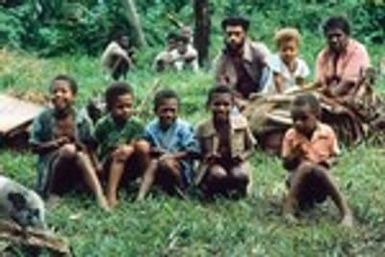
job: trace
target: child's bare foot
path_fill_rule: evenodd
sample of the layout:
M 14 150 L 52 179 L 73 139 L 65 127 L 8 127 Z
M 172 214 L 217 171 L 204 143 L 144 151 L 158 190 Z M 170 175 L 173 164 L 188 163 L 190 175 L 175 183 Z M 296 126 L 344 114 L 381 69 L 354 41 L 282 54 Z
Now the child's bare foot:
M 105 197 L 103 195 L 101 198 L 100 196 L 97 200 L 98 206 L 104 210 L 109 212 L 110 210 L 111 212 L 111 209 Z
M 341 226 L 348 227 L 353 227 L 353 216 L 349 214 L 347 215 L 345 215 L 342 219 L 340 223 Z
M 118 202 L 116 198 L 117 197 L 111 197 L 107 200 L 108 202 L 108 204 L 111 209 L 115 208 L 117 206 Z
M 46 201 L 46 208 L 51 210 L 54 209 L 59 206 L 61 201 L 61 197 L 57 195 L 53 194 L 51 194 Z
M 287 223 L 291 225 L 294 225 L 298 223 L 298 219 L 292 214 L 291 213 L 287 213 L 285 214 L 284 215 L 284 219 L 286 222 Z

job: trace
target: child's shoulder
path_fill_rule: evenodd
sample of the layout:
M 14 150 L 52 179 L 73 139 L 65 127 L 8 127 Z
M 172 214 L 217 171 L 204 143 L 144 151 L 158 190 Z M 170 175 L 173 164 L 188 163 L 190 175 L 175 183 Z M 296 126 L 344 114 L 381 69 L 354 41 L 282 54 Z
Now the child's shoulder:
M 199 121 L 196 127 L 196 133 L 198 136 L 202 136 L 210 133 L 214 133 L 214 128 L 213 123 L 211 118 L 207 119 L 206 119 Z
M 45 118 L 53 117 L 53 109 L 48 107 L 44 109 L 38 114 L 40 115 L 36 116 L 40 119 Z
M 143 122 L 140 118 L 136 116 L 132 116 L 132 118 L 131 116 L 127 122 L 129 122 L 127 123 L 138 125 L 136 124 L 141 125 L 143 124 Z
M 320 133 L 327 135 L 335 135 L 335 133 L 332 127 L 329 125 L 325 123 L 319 122 L 318 125 Z
M 236 114 L 238 115 L 231 115 L 230 117 L 231 123 L 231 127 L 234 129 L 241 129 L 248 128 L 249 126 L 248 120 L 242 115 L 240 114 Z
M 285 139 L 291 139 L 297 136 L 298 134 L 298 132 L 292 127 L 288 129 L 287 129 L 284 136 Z
M 104 125 L 111 122 L 110 119 L 109 115 L 105 115 L 103 116 L 96 122 L 95 126 L 96 128 L 104 126 L 106 126 Z
M 183 119 L 178 118 L 176 121 L 177 126 L 182 129 L 192 129 L 193 127 L 192 123 L 189 122 Z

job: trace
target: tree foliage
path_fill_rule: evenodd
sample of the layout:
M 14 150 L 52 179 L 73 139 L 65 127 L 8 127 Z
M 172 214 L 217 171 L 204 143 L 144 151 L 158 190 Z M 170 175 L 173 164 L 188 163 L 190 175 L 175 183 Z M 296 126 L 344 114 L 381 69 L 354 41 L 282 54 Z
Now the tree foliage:
M 63 53 L 82 52 L 90 54 L 98 53 L 110 39 L 112 34 L 119 30 L 125 31 L 132 39 L 132 43 L 137 42 L 136 36 L 128 21 L 126 11 L 121 0 L 62 0 L 26 0 L 17 1 L 18 5 L 10 5 L 11 1 L 0 2 L 0 44 L 36 51 L 43 55 L 57 55 Z M 334 14 L 342 14 L 348 16 L 354 26 L 354 32 L 363 42 L 383 43 L 385 38 L 385 5 L 377 1 L 368 1 L 364 2 L 356 0 L 343 1 L 327 0 L 289 0 L 285 1 L 279 0 L 262 1 L 258 0 L 234 0 L 228 1 L 210 0 L 213 25 L 212 36 L 218 36 L 220 31 L 218 24 L 225 15 L 243 14 L 252 18 L 252 30 L 257 32 L 259 37 L 270 37 L 274 30 L 281 26 L 294 26 L 307 33 L 318 33 L 321 22 L 328 16 Z M 151 46 L 158 45 L 164 42 L 164 37 L 167 32 L 175 28 L 168 18 L 168 14 L 172 14 L 185 24 L 193 25 L 193 15 L 192 0 L 175 1 L 171 0 L 140 0 L 136 4 L 147 43 Z

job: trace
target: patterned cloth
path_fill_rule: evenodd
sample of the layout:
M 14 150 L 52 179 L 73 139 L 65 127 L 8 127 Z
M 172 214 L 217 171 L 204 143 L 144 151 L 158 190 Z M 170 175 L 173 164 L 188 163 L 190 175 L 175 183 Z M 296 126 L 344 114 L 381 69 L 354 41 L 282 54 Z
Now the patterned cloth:
M 98 145 L 97 153 L 100 160 L 104 161 L 112 151 L 120 145 L 130 143 L 134 140 L 139 139 L 143 137 L 144 127 L 141 121 L 137 117 L 132 117 L 125 122 L 122 126 L 118 126 L 114 121 L 111 115 L 107 114 L 106 116 L 100 119 L 97 123 L 95 127 L 94 137 Z
M 184 120 L 178 119 L 165 131 L 161 129 L 160 124 L 158 119 L 157 119 L 150 122 L 146 127 L 144 135 L 144 139 L 148 141 L 152 147 L 160 148 L 164 150 L 168 153 L 175 153 L 185 151 L 196 153 L 198 152 L 198 145 L 195 139 L 194 131 L 192 126 Z M 193 173 L 193 161 L 190 159 L 180 161 L 185 182 L 188 184 L 191 182 Z
M 54 109 L 46 109 L 33 121 L 32 128 L 30 132 L 30 137 L 29 142 L 33 145 L 37 145 L 51 141 L 55 139 L 54 135 L 56 127 L 56 120 L 54 114 Z M 54 150 L 47 153 L 41 154 L 40 153 L 38 157 L 37 168 L 38 175 L 37 180 L 37 190 L 41 195 L 45 195 L 49 185 L 49 180 L 52 174 L 52 163 L 56 156 L 58 151 Z M 73 110 L 73 115 L 75 122 L 75 140 L 80 142 L 86 145 L 90 145 L 93 141 L 92 134 L 93 130 L 91 121 L 88 117 L 81 114 L 74 109 Z

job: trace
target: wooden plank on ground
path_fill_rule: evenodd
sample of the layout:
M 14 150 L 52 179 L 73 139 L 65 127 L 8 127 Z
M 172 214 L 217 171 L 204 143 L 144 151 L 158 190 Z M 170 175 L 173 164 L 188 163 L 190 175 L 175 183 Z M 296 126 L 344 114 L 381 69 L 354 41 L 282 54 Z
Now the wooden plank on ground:
M 33 103 L 25 101 L 9 96 L 0 93 L 0 136 L 5 136 L 13 130 L 25 125 L 29 123 L 42 111 L 44 107 L 40 105 Z

